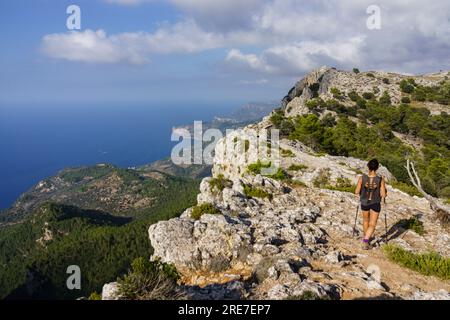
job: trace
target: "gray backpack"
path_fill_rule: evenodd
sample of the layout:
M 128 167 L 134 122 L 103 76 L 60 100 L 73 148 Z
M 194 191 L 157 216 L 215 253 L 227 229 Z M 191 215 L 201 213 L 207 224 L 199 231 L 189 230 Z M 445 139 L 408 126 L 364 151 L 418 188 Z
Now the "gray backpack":
M 362 185 L 360 195 L 360 200 L 362 205 L 369 205 L 377 203 L 381 203 L 381 199 L 380 190 L 382 178 L 378 176 L 374 177 L 370 177 L 365 174 L 362 177 Z

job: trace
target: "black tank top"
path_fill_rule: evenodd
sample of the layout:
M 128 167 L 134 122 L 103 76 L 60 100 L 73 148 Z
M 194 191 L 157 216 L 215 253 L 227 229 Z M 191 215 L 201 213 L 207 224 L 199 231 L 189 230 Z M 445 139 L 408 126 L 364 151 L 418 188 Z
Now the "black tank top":
M 372 177 L 367 176 L 365 173 L 362 177 L 362 186 L 360 196 L 360 202 L 364 205 L 368 205 L 377 203 L 381 203 L 381 199 L 380 190 L 382 178 L 378 176 Z

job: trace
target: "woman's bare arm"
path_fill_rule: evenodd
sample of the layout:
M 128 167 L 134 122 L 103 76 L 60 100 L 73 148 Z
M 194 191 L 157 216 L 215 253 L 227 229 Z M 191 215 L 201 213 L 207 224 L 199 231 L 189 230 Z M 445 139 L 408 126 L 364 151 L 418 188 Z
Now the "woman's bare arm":
M 358 196 L 359 196 L 361 191 L 362 185 L 362 177 L 359 177 L 355 191 L 355 195 Z
M 382 198 L 386 198 L 387 196 L 387 191 L 385 183 L 385 181 L 384 176 L 381 181 L 380 192 L 380 194 Z

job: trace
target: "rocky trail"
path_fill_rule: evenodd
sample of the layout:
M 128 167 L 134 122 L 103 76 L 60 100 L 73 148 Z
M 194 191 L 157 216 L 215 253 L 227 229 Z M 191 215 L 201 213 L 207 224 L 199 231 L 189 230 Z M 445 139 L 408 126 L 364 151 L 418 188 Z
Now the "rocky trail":
M 407 299 L 429 297 L 449 298 L 450 282 L 417 273 L 388 260 L 380 247 L 385 241 L 384 211 L 387 215 L 388 235 L 389 242 L 410 251 L 419 252 L 435 251 L 448 257 L 450 248 L 450 237 L 436 220 L 425 199 L 411 196 L 388 186 L 389 197 L 380 217 L 372 250 L 362 250 L 360 238 L 353 234 L 353 224 L 358 200 L 352 193 L 315 188 L 310 186 L 290 186 L 260 175 L 235 175 L 233 167 L 229 166 L 227 171 L 214 169 L 215 174 L 225 175 L 232 183 L 229 188 L 225 188 L 220 192 L 211 188 L 211 178 L 206 178 L 201 185 L 201 193 L 198 197 L 199 203 L 212 203 L 221 210 L 222 215 L 202 215 L 198 221 L 190 217 L 192 209 L 188 209 L 181 217 L 167 222 L 161 222 L 150 227 L 149 233 L 152 244 L 155 249 L 154 256 L 175 264 L 182 274 L 184 285 L 204 287 L 202 298 L 226 298 L 231 284 L 240 288 L 232 297 L 259 299 L 281 299 L 301 296 L 308 292 L 313 292 L 319 297 L 350 299 L 366 298 Z M 354 171 L 360 164 L 359 160 L 348 158 L 345 165 L 339 157 L 318 157 L 293 149 L 295 156 L 286 160 L 281 166 L 286 167 L 294 163 L 308 163 L 308 168 L 296 173 L 296 177 L 309 184 L 326 163 L 336 176 L 351 176 L 355 181 L 358 175 Z M 249 198 L 243 195 L 242 185 L 253 185 L 268 190 L 274 196 L 270 199 Z M 426 233 L 422 236 L 411 230 L 402 229 L 398 224 L 401 219 L 409 219 L 415 216 L 422 222 Z M 353 165 L 353 170 L 332 170 L 336 167 Z M 361 230 L 362 213 L 358 213 L 357 229 Z M 212 284 L 223 284 L 213 290 L 206 289 Z
M 261 154 L 254 144 L 272 124 L 269 115 L 260 122 L 235 131 L 219 141 L 216 145 L 212 177 L 204 178 L 201 184 L 196 207 L 187 209 L 180 217 L 156 223 L 149 228 L 149 239 L 154 250 L 152 258 L 173 264 L 181 275 L 180 285 L 192 299 L 356 299 L 450 299 L 450 281 L 412 271 L 390 260 L 383 248 L 387 242 L 408 252 L 421 253 L 435 252 L 443 257 L 450 257 L 450 235 L 447 228 L 441 224 L 425 198 L 409 195 L 391 186 L 395 179 L 386 167 L 381 166 L 377 173 L 386 179 L 388 191 L 387 204 L 383 205 L 371 250 L 362 250 L 361 234 L 355 235 L 353 226 L 359 199 L 352 193 L 358 177 L 367 170 L 365 161 L 359 159 L 318 154 L 301 142 L 284 139 L 274 143 L 281 151 L 275 175 L 262 174 Z M 388 85 L 403 79 L 401 75 L 378 73 L 374 76 L 356 75 L 329 68 L 323 68 L 313 72 L 298 83 L 283 101 L 283 110 L 288 116 L 309 113 L 305 104 L 312 96 L 311 86 L 319 84 L 316 93 L 323 98 L 330 96 L 330 88 L 335 87 L 342 90 L 363 90 L 377 83 L 390 93 L 393 101 L 400 101 L 401 93 L 396 85 Z M 424 232 L 404 227 L 409 218 L 419 222 Z M 359 211 L 357 218 L 357 230 L 361 233 L 363 217 Z M 439 80 L 423 77 L 415 79 L 425 84 Z M 109 289 L 102 296 L 107 299 L 112 297 Z M 345 183 L 346 191 L 336 188 L 341 183 Z M 385 213 L 389 233 L 385 234 Z

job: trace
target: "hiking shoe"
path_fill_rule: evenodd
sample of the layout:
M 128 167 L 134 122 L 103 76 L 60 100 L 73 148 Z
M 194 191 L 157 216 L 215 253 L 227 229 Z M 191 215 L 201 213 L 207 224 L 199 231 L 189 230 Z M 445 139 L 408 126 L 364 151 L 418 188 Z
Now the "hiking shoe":
M 369 243 L 370 242 L 364 242 L 363 240 L 362 244 L 362 248 L 363 250 L 367 250 L 371 249 L 371 247 Z

